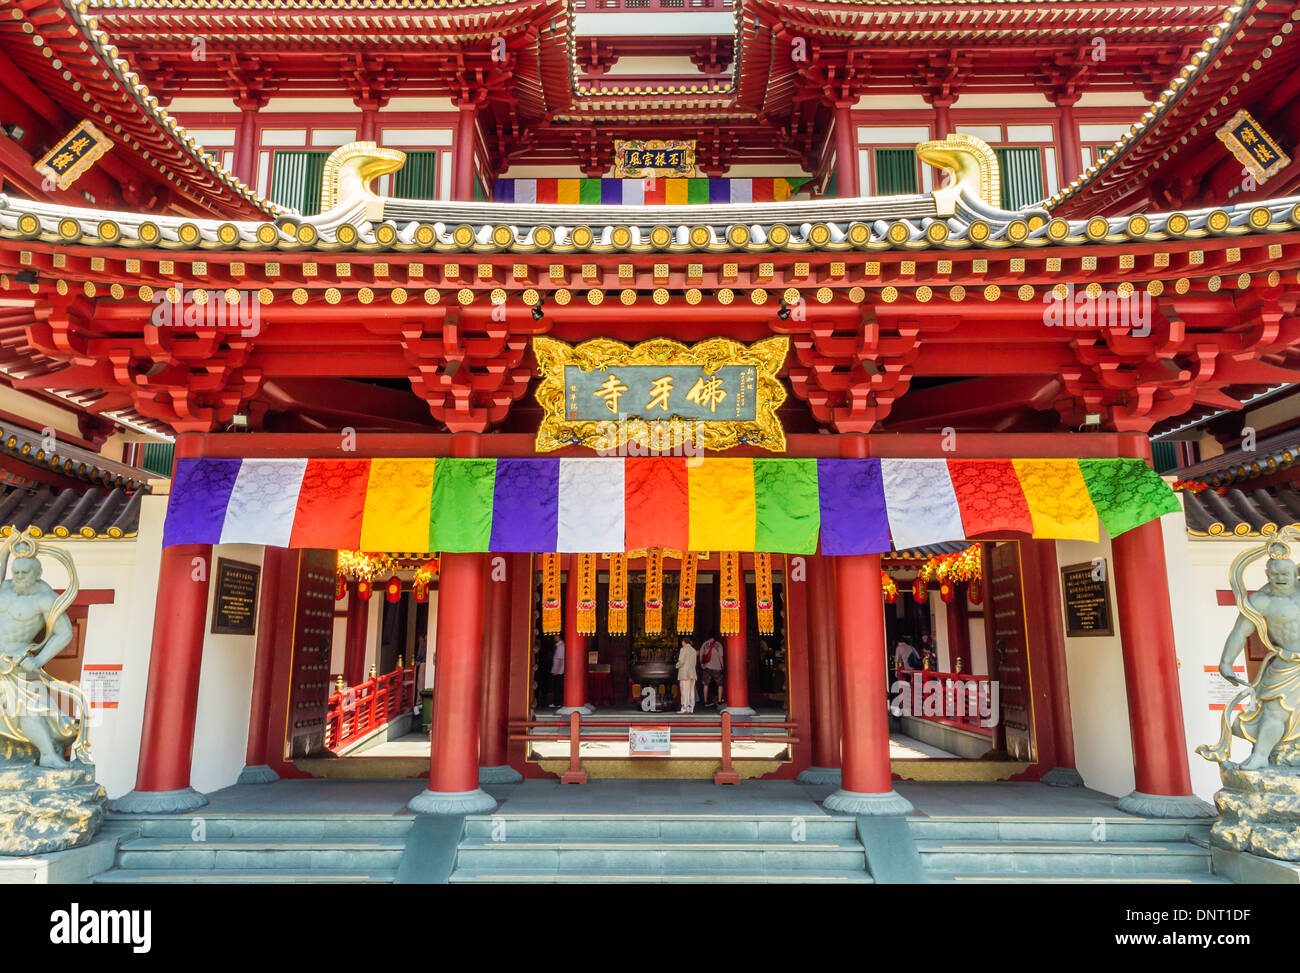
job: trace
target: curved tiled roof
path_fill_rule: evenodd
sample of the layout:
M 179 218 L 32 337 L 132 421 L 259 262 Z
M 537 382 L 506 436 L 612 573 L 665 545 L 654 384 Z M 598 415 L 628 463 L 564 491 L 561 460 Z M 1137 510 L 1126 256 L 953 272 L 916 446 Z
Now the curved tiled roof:
M 71 487 L 59 490 L 47 485 L 32 489 L 0 483 L 0 537 L 27 530 L 36 536 L 50 536 L 62 538 L 108 538 L 117 539 L 134 537 L 137 533 L 142 499 L 148 491 L 143 489 L 129 493 L 120 487 L 106 493 L 97 489 L 77 490 Z
M 1233 537 L 1256 536 L 1274 531 L 1287 524 L 1300 524 L 1300 494 L 1290 485 L 1244 490 L 1231 488 L 1221 496 L 1211 489 L 1196 493 L 1183 491 L 1184 508 L 1188 532 L 1194 536 Z
M 1050 218 L 1044 210 L 1000 211 L 963 196 L 953 217 L 939 218 L 931 195 L 706 206 L 561 206 L 384 199 L 382 220 L 367 220 L 365 201 L 347 202 L 320 216 L 271 222 L 195 220 L 124 213 L 17 200 L 0 195 L 0 238 L 162 250 L 321 250 L 463 252 L 657 252 L 951 250 L 972 247 L 993 249 L 1192 240 L 1294 230 L 1300 225 L 1300 196 L 1184 212 L 1073 220 Z
M 23 71 L 73 115 L 88 115 L 104 133 L 157 171 L 160 183 L 174 186 L 195 204 L 216 212 L 277 214 L 285 212 L 246 186 L 214 159 L 166 112 L 87 14 L 84 5 L 47 2 L 10 7 L 8 19 L 0 19 L 0 49 L 11 55 Z
M 1285 49 L 1294 59 L 1296 46 L 1288 40 L 1300 15 L 1295 5 L 1259 0 L 1244 0 L 1226 10 L 1224 19 L 1150 107 L 1110 149 L 1076 179 L 1042 203 L 1050 210 L 1069 214 L 1084 206 L 1088 212 L 1105 211 L 1110 205 L 1127 197 L 1134 185 L 1148 182 L 1154 169 L 1197 136 L 1209 138 L 1218 126 L 1214 119 L 1231 115 L 1233 101 L 1256 75 L 1284 80 L 1288 69 L 1276 55 L 1285 43 L 1291 45 Z

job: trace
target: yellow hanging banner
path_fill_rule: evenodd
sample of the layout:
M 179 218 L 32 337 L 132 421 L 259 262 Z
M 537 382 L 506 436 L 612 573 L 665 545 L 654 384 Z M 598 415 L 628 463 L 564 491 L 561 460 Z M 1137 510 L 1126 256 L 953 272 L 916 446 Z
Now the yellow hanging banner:
M 758 631 L 762 635 L 774 635 L 774 608 L 771 566 L 771 555 L 767 553 L 756 553 L 754 557 L 756 581 L 756 610 Z
M 581 635 L 595 635 L 597 631 L 596 614 L 596 554 L 579 554 L 577 560 L 578 564 L 577 591 L 576 632 Z
M 740 587 L 741 583 L 740 556 L 737 552 L 720 553 L 721 574 L 720 593 L 720 630 L 723 635 L 740 635 Z
M 542 579 L 542 634 L 560 634 L 562 629 L 560 554 L 555 553 L 540 554 L 539 562 Z
M 692 551 L 683 552 L 680 577 L 679 596 L 677 612 L 677 633 L 682 634 L 693 634 L 695 627 L 695 602 L 698 565 L 697 555 Z
M 628 626 L 627 621 L 628 596 L 627 591 L 627 555 L 623 553 L 614 553 L 609 556 L 610 563 L 607 620 L 607 630 L 610 635 L 626 635 Z
M 653 548 L 648 551 L 646 559 L 645 626 L 645 634 L 653 635 L 662 634 L 663 578 L 663 549 Z

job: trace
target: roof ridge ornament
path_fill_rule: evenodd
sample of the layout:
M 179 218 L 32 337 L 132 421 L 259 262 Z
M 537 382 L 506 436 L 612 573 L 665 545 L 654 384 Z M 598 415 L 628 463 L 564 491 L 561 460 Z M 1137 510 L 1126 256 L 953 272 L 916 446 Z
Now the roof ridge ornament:
M 964 134 L 951 134 L 942 139 L 928 141 L 917 145 L 916 152 L 921 161 L 951 173 L 954 179 L 950 185 L 932 191 L 938 215 L 944 217 L 955 215 L 958 200 L 963 194 L 970 200 L 982 202 L 996 209 L 1001 209 L 1000 168 L 996 154 L 988 144 L 975 136 Z
M 320 213 L 325 214 L 341 204 L 364 201 L 366 208 L 366 218 L 373 221 L 382 221 L 385 199 L 376 195 L 369 186 L 375 178 L 401 169 L 406 160 L 406 153 L 400 150 L 378 146 L 375 141 L 356 141 L 340 146 L 326 158 L 323 169 L 320 203 Z

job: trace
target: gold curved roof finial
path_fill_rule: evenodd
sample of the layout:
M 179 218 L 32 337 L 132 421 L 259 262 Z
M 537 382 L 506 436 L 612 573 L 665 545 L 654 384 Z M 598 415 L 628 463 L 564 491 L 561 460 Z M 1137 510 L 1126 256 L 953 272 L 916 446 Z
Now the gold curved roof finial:
M 997 156 L 989 145 L 977 137 L 964 134 L 952 134 L 942 139 L 929 141 L 917 145 L 916 152 L 921 161 L 952 173 L 954 178 L 950 185 L 934 190 L 932 194 L 939 216 L 952 216 L 955 212 L 956 201 L 963 192 L 971 199 L 978 200 L 992 207 L 1001 209 L 1000 172 Z
M 343 145 L 331 152 L 324 164 L 320 200 L 320 213 L 326 213 L 343 202 L 362 198 L 367 203 L 367 219 L 378 220 L 383 219 L 383 200 L 371 191 L 370 183 L 379 176 L 399 170 L 404 164 L 406 155 L 403 151 L 379 146 L 373 141 L 357 141 Z

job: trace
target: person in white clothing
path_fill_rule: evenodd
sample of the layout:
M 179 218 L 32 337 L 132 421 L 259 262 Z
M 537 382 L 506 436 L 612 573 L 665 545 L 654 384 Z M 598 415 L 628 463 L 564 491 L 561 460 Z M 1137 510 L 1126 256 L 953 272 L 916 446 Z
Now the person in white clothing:
M 680 692 L 681 712 L 686 713 L 693 713 L 695 701 L 695 691 L 697 675 L 696 664 L 697 652 L 688 637 L 682 638 L 676 666 Z
M 552 682 L 552 707 L 559 707 L 563 701 L 565 665 L 565 643 L 563 637 L 556 637 L 555 646 L 552 658 L 551 672 Z

